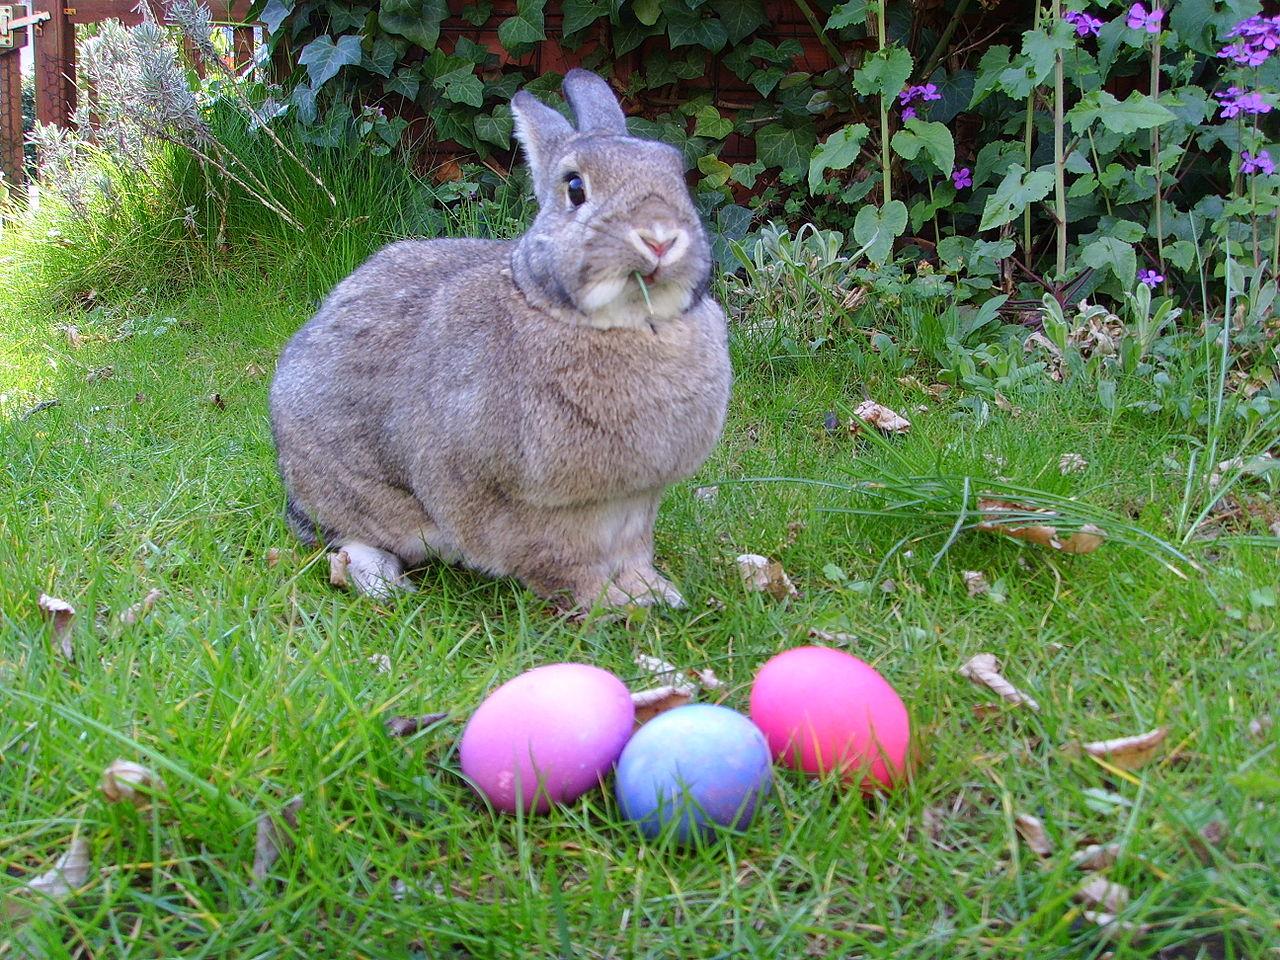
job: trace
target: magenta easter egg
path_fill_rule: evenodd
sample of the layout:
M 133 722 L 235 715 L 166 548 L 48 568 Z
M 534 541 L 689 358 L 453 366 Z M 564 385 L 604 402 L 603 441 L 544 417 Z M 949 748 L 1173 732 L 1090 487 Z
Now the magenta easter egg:
M 844 652 L 826 647 L 810 646 L 783 652 L 770 659 L 758 672 L 750 697 L 750 717 L 766 736 L 775 760 L 815 775 L 839 770 L 844 778 L 866 791 L 894 785 L 906 770 L 910 733 L 909 713 L 893 687 L 869 664 Z
M 598 785 L 616 761 L 632 732 L 635 711 L 628 688 L 612 673 L 590 665 L 563 663 L 540 667 L 519 675 L 496 689 L 476 710 L 463 732 L 460 749 L 462 771 L 482 794 L 500 811 L 547 811 L 553 803 L 570 802 Z

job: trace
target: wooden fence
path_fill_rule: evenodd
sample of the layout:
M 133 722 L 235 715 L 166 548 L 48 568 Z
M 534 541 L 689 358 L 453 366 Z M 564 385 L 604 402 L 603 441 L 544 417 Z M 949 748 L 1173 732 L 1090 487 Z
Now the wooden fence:
M 144 18 L 136 0 L 31 0 L 30 5 L 0 4 L 0 169 L 11 183 L 21 183 L 24 173 L 21 98 L 20 49 L 30 44 L 34 49 L 36 116 L 40 123 L 68 126 L 77 103 L 75 26 L 115 19 L 132 26 Z M 207 0 L 216 23 L 232 27 L 235 58 L 241 64 L 251 61 L 255 44 L 253 26 L 246 21 L 251 0 Z M 164 3 L 147 0 L 158 21 L 164 22 L 167 16 Z

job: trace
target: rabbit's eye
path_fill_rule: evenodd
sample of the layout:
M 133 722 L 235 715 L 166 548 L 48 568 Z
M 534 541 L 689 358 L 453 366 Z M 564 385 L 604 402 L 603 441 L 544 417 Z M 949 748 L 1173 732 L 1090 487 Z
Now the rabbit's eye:
M 568 196 L 571 202 L 575 207 L 580 206 L 586 201 L 585 185 L 580 174 L 576 172 L 571 172 L 565 175 L 564 180 L 567 186 Z

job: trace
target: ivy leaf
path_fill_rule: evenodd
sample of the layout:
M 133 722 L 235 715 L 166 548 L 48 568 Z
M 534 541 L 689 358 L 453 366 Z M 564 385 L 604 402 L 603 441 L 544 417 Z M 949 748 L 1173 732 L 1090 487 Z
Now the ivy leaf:
M 808 185 L 811 194 L 816 194 L 824 178 L 825 170 L 842 170 L 847 168 L 859 157 L 862 142 L 869 133 L 867 125 L 860 123 L 845 126 L 829 136 L 814 152 L 810 160 L 808 176 Z
M 694 132 L 694 136 L 705 136 L 715 139 L 725 139 L 733 130 L 733 122 L 722 117 L 717 109 L 709 103 L 698 109 L 695 114 L 696 121 Z
M 727 163 L 721 160 L 713 154 L 708 154 L 698 159 L 697 166 L 698 170 L 704 175 L 702 184 L 718 189 L 727 183 L 732 173 L 732 167 Z
M 913 62 L 910 54 L 902 47 L 891 47 L 880 51 L 868 58 L 854 74 L 853 84 L 858 93 L 864 96 L 878 95 L 885 98 L 895 97 L 902 89 L 913 68 Z
M 736 163 L 732 165 L 731 179 L 750 190 L 754 188 L 756 180 L 766 168 L 762 161 L 756 160 L 750 164 Z
M 1112 237 L 1101 237 L 1086 245 L 1081 252 L 1082 258 L 1087 265 L 1099 270 L 1106 269 L 1113 273 L 1126 289 L 1134 285 L 1136 274 L 1136 255 L 1132 245 Z
M 1054 175 L 1052 169 L 1042 168 L 1028 174 L 1020 164 L 1012 164 L 1000 184 L 986 202 L 979 227 L 980 231 L 992 229 L 1010 222 L 1022 213 L 1030 203 L 1043 199 L 1053 189 Z
M 949 176 L 954 166 L 955 147 L 951 132 L 943 123 L 932 121 L 924 121 L 914 118 L 906 121 L 905 128 L 895 133 L 891 141 L 891 146 L 897 154 L 907 160 L 915 160 L 922 149 L 928 153 L 938 171 L 944 175 Z
M 939 69 L 930 80 L 936 85 L 938 94 L 943 98 L 930 106 L 929 115 L 933 121 L 947 123 L 965 109 L 973 96 L 975 84 L 975 74 L 973 70 L 962 69 L 949 74 Z
M 473 71 L 473 66 L 469 65 L 451 70 L 433 79 L 433 86 L 442 92 L 447 99 L 455 103 L 463 103 L 478 108 L 483 107 L 483 82 Z
M 359 64 L 362 58 L 360 38 L 356 35 L 347 35 L 340 37 L 336 44 L 328 35 L 322 35 L 306 45 L 299 55 L 299 63 L 307 67 L 311 87 L 316 90 L 336 75 L 343 66 Z
M 667 11 L 668 34 L 672 48 L 684 45 L 700 46 L 717 53 L 728 43 L 728 33 L 724 24 L 713 18 L 704 18 L 697 14 L 686 11 L 680 11 L 673 7 Z
M 269 0 L 259 17 L 266 26 L 269 34 L 274 35 L 278 33 L 282 24 L 292 12 L 294 5 L 294 0 Z
M 632 7 L 634 14 L 639 21 L 646 26 L 652 26 L 656 24 L 661 13 L 661 0 L 635 0 Z
M 835 7 L 826 25 L 826 30 L 838 30 L 847 27 L 866 23 L 868 4 L 867 0 L 851 0 Z
M 374 42 L 372 51 L 365 55 L 360 66 L 385 78 L 390 77 L 397 58 L 397 52 L 394 45 L 384 37 L 378 37 Z
M 768 22 L 761 0 L 714 0 L 713 5 L 728 35 L 730 42 L 735 45 L 739 43 L 756 30 Z
M 1100 120 L 1105 128 L 1111 132 L 1124 135 L 1159 126 L 1173 119 L 1174 114 L 1149 96 L 1135 91 L 1124 101 L 1120 101 L 1110 93 L 1102 90 L 1096 90 L 1087 94 L 1067 113 L 1066 118 L 1075 132 L 1080 133 L 1087 129 L 1095 120 Z
M 439 37 L 441 24 L 448 15 L 446 0 L 382 0 L 377 21 L 384 31 L 404 37 L 419 46 L 428 49 L 434 48 Z
M 464 5 L 460 14 L 464 20 L 474 26 L 483 26 L 488 20 L 492 13 L 492 0 L 480 0 L 480 2 L 471 2 Z
M 437 106 L 430 111 L 430 116 L 434 126 L 434 131 L 437 139 L 450 141 L 469 146 L 470 136 L 474 131 L 474 126 L 468 113 L 455 107 Z
M 503 47 L 509 50 L 546 39 L 545 30 L 544 9 L 546 0 L 518 0 L 516 14 L 503 21 L 498 27 L 498 37 Z
M 585 28 L 608 13 L 608 7 L 604 0 L 564 0 L 562 7 L 563 18 L 562 25 L 562 34 L 567 37 Z
M 510 149 L 513 120 L 510 108 L 507 104 L 500 104 L 494 110 L 492 114 L 479 114 L 475 117 L 474 126 L 478 138 L 493 144 L 503 149 Z
M 908 219 L 908 212 L 904 202 L 892 199 L 881 208 L 868 205 L 861 207 L 855 219 L 853 231 L 855 241 L 872 264 L 884 264 L 891 255 L 893 241 L 904 232 Z
M 389 92 L 399 94 L 410 100 L 414 100 L 417 96 L 420 88 L 420 79 L 412 69 L 402 68 L 396 71 L 395 75 L 384 84 L 384 89 Z
M 774 89 L 785 75 L 785 70 L 779 66 L 771 66 L 755 71 L 750 78 L 750 82 L 762 96 L 768 96 Z
M 613 27 L 612 36 L 615 54 L 620 57 L 632 51 L 640 46 L 646 38 L 662 33 L 661 28 L 650 25 L 646 25 L 625 21 Z
M 329 4 L 328 11 L 330 19 L 329 28 L 336 33 L 343 33 L 360 30 L 363 26 L 364 22 L 370 11 L 368 6 L 354 6 L 347 4 Z
M 758 158 L 768 167 L 779 167 L 784 171 L 799 173 L 805 169 L 806 162 L 814 146 L 815 135 L 810 125 L 792 127 L 776 122 L 762 127 L 755 138 Z

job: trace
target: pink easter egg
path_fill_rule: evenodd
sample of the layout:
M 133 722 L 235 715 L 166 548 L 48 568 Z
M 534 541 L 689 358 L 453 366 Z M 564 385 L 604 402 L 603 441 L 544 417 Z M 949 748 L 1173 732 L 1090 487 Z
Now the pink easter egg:
M 612 673 L 590 665 L 561 662 L 527 671 L 499 687 L 478 707 L 463 732 L 460 749 L 462 771 L 495 808 L 508 812 L 525 811 L 547 812 L 552 803 L 570 802 L 598 785 L 616 761 L 634 729 L 634 708 L 628 688 Z
M 810 645 L 773 656 L 758 672 L 750 697 L 750 718 L 765 733 L 775 760 L 814 775 L 838 770 L 844 779 L 866 791 L 893 786 L 906 771 L 911 724 L 905 706 L 893 687 L 869 664 L 840 650 Z

